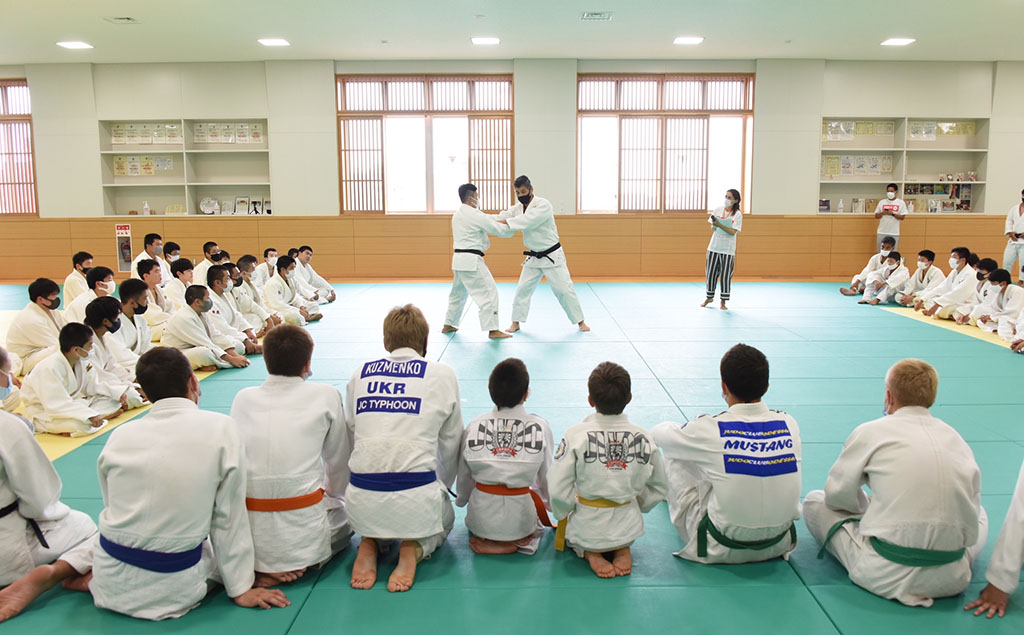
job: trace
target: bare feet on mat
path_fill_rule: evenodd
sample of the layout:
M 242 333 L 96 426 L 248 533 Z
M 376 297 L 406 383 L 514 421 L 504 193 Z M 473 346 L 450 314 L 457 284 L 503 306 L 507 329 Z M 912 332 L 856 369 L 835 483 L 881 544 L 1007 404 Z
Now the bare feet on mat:
M 489 339 L 501 339 L 510 338 L 513 336 L 503 331 L 497 330 L 489 331 Z
M 870 302 L 867 300 L 863 299 L 857 302 L 859 304 L 867 304 Z
M 520 331 L 520 323 L 517 321 L 513 321 L 511 326 L 504 330 L 508 333 L 514 333 Z
M 867 303 L 873 306 L 878 306 L 876 305 L 880 304 L 880 300 L 876 298 L 871 300 Z
M 357 555 L 353 567 L 352 577 L 350 583 L 353 589 L 370 589 L 375 584 L 377 577 L 377 559 L 378 557 L 376 541 L 369 538 L 363 538 L 358 548 Z
M 266 588 L 280 584 L 293 582 L 303 576 L 306 571 L 306 567 L 298 570 L 274 573 L 256 572 L 253 588 Z
M 578 324 L 579 330 L 582 332 L 588 332 L 592 329 L 584 322 L 586 321 L 581 320 Z
M 629 546 L 621 549 L 616 550 L 613 557 L 612 564 L 616 572 L 616 576 L 625 576 L 631 574 L 632 562 L 631 552 Z
M 728 310 L 728 308 L 725 301 L 722 301 L 719 308 L 721 309 L 719 310 Z
M 470 539 L 470 546 L 474 553 L 481 554 L 489 554 L 494 555 L 515 553 L 518 549 L 517 545 L 513 542 L 494 541 L 473 536 Z
M 854 289 L 850 288 L 841 288 L 840 287 L 839 292 L 845 296 L 851 296 L 858 295 L 857 293 Z
M 202 372 L 213 372 L 217 370 L 217 366 L 213 365 L 208 365 L 210 366 L 203 366 L 196 369 L 197 371 Z
M 707 306 L 712 303 L 713 299 L 714 298 L 707 298 L 701 305 L 702 308 Z
M 61 578 L 59 563 L 55 565 L 44 565 L 37 567 L 27 574 L 0 591 L 0 623 L 13 618 L 19 614 L 36 599 L 59 582 Z M 64 563 L 69 570 L 70 566 Z
M 616 577 L 616 570 L 612 563 L 607 560 L 601 553 L 585 551 L 584 557 L 596 575 L 601 578 L 611 578 Z
M 445 324 L 441 330 L 441 333 L 444 334 L 450 333 L 458 331 L 458 328 L 454 326 L 449 325 Z
M 422 557 L 422 547 L 416 541 L 403 541 L 400 548 L 398 564 L 389 579 L 388 584 L 388 592 L 406 592 L 413 586 L 418 560 Z
M 93 576 L 91 571 L 83 575 L 78 575 L 76 574 L 63 580 L 62 583 L 63 588 L 73 591 L 85 592 L 87 593 L 90 591 L 89 586 Z

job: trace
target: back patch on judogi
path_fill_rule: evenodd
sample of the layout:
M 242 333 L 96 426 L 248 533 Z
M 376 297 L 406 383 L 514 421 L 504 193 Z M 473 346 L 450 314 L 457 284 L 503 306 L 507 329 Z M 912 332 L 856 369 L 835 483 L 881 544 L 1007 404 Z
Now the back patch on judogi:
M 649 463 L 652 451 L 652 447 L 646 436 L 626 431 L 619 432 L 587 431 L 587 446 L 583 455 L 584 463 L 600 462 L 608 469 L 618 471 L 627 469 L 629 464 L 636 462 L 642 464 Z
M 794 473 L 798 470 L 796 456 L 791 451 L 795 445 L 785 420 L 756 422 L 726 421 L 718 421 L 720 436 L 723 440 L 723 451 L 724 469 L 726 473 L 765 477 Z
M 524 450 L 528 453 L 535 454 L 543 451 L 543 430 L 537 422 L 526 422 L 516 419 L 497 418 L 480 421 L 469 437 L 467 443 L 469 450 L 474 451 L 485 449 L 494 456 L 513 458 Z

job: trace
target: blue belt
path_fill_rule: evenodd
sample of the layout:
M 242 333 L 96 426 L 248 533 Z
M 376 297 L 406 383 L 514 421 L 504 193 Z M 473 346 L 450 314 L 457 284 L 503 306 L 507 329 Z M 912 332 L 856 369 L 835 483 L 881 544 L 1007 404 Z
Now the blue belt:
M 437 481 L 436 472 L 432 470 L 423 472 L 395 472 L 373 473 L 350 473 L 350 484 L 365 490 L 384 492 L 391 492 L 411 489 L 428 485 Z
M 127 547 L 110 541 L 101 535 L 99 539 L 102 547 L 110 556 L 124 563 L 146 570 L 159 573 L 174 573 L 188 569 L 199 563 L 202 555 L 202 543 L 193 549 L 184 552 L 172 553 L 159 552 Z

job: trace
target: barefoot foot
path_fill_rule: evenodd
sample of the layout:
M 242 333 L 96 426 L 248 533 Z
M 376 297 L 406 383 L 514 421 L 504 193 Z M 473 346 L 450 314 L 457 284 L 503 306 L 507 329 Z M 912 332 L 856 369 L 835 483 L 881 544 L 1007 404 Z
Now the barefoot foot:
M 713 300 L 713 298 L 707 298 L 700 306 L 703 308 L 708 306 Z
M 293 582 L 302 577 L 306 571 L 306 567 L 298 570 L 272 573 L 256 572 L 253 588 L 266 588 L 281 584 Z
M 55 565 L 44 565 L 37 567 L 27 574 L 0 591 L 0 622 L 4 622 L 18 615 L 36 599 L 41 595 L 61 581 L 61 561 Z M 74 572 L 67 563 L 63 563 L 68 571 Z
M 579 330 L 582 332 L 588 332 L 592 329 L 585 323 L 586 322 L 581 320 L 578 324 Z
M 857 291 L 851 288 L 840 288 L 839 290 L 841 294 L 847 296 L 851 296 L 858 295 Z
M 217 370 L 217 366 L 213 365 L 208 365 L 210 366 L 204 366 L 200 367 L 196 370 L 200 372 L 213 372 Z
M 514 333 L 519 331 L 520 329 L 520 323 L 516 321 L 514 321 L 505 331 L 508 333 Z
M 722 301 L 720 304 L 720 310 L 728 310 L 728 308 L 725 301 Z
M 615 567 L 600 553 L 585 551 L 584 556 L 587 562 L 596 575 L 601 578 L 612 578 L 617 576 Z
M 399 561 L 388 582 L 388 592 L 404 592 L 409 590 L 413 585 L 418 561 L 422 558 L 423 552 L 418 542 L 412 541 L 403 541 L 400 548 Z
M 375 584 L 377 577 L 377 545 L 375 540 L 368 538 L 363 538 L 358 548 L 357 555 L 353 567 L 352 577 L 350 583 L 353 589 L 370 589 Z
M 612 564 L 616 572 L 616 576 L 625 576 L 631 574 L 632 564 L 631 552 L 629 546 L 621 549 L 616 550 L 613 557 Z
M 497 330 L 489 331 L 489 339 L 499 339 L 510 338 L 513 336 L 503 331 Z
M 470 538 L 470 546 L 473 551 L 478 554 L 499 555 L 515 553 L 518 549 L 517 545 L 513 542 L 494 541 L 474 536 Z
M 454 326 L 448 325 L 447 324 L 442 327 L 441 333 L 444 334 L 450 333 L 458 331 L 458 328 Z
M 89 573 L 82 575 L 76 575 L 66 579 L 61 583 L 63 588 L 68 590 L 89 593 L 89 584 L 93 576 L 91 570 Z

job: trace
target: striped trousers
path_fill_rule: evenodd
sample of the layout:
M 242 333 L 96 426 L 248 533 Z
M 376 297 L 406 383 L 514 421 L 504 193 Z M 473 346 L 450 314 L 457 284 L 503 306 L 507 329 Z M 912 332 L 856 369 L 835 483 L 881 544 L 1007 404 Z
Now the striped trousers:
M 719 299 L 726 301 L 730 300 L 731 280 L 733 273 L 735 256 L 708 250 L 706 257 L 706 291 L 708 300 L 714 298 L 717 285 L 720 277 L 722 286 Z

